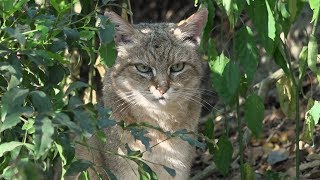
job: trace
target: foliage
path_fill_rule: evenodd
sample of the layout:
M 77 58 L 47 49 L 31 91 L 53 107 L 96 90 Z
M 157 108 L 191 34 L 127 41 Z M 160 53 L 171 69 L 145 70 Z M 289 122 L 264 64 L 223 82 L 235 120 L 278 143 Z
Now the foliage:
M 88 173 L 83 172 L 90 168 L 96 168 L 92 162 L 75 158 L 75 144 L 87 145 L 77 140 L 90 138 L 95 132 L 101 142 L 105 142 L 107 137 L 101 129 L 117 125 L 128 130 L 149 149 L 149 139 L 145 128 L 150 128 L 163 132 L 169 138 L 178 137 L 196 147 L 204 149 L 207 147 L 214 156 L 214 162 L 221 173 L 227 175 L 229 166 L 232 162 L 233 147 L 226 134 L 220 137 L 218 143 L 214 142 L 214 126 L 212 118 L 207 121 L 205 136 L 184 130 L 170 133 L 143 123 L 126 125 L 109 119 L 109 111 L 92 102 L 93 91 L 96 87 L 93 77 L 95 65 L 100 64 L 110 67 L 114 62 L 116 55 L 113 38 L 115 32 L 114 26 L 99 12 L 107 6 L 115 5 L 112 0 L 90 1 L 81 0 L 63 1 L 58 0 L 40 1 L 19 0 L 14 1 L 2 0 L 0 4 L 1 21 L 0 38 L 0 118 L 0 179 L 38 179 L 51 177 L 57 161 L 62 164 L 62 176 L 71 176 L 82 172 L 80 178 L 87 178 Z M 307 2 L 303 0 L 245 0 L 203 0 L 200 5 L 207 7 L 209 12 L 207 24 L 202 33 L 201 50 L 207 55 L 212 75 L 212 83 L 222 102 L 237 114 L 241 169 L 243 179 L 253 179 L 253 171 L 249 163 L 244 163 L 242 137 L 242 130 L 244 123 L 258 139 L 261 132 L 264 115 L 264 101 L 251 90 L 255 72 L 259 63 L 259 52 L 257 47 L 261 45 L 270 57 L 274 57 L 276 63 L 287 73 L 277 84 L 278 94 L 281 101 L 281 108 L 288 117 L 297 120 L 297 143 L 299 139 L 299 112 L 298 97 L 305 72 L 309 69 L 320 78 L 320 69 L 316 66 L 318 50 L 315 34 L 320 8 L 320 1 L 310 0 L 309 4 L 313 12 L 312 22 L 314 26 L 308 45 L 302 51 L 299 61 L 299 73 L 298 77 L 291 66 L 293 62 L 287 50 L 285 41 L 281 41 L 280 34 L 286 36 L 300 11 Z M 214 40 L 210 37 L 213 26 L 215 7 L 223 10 L 229 22 L 233 43 L 233 54 L 230 58 L 223 52 L 218 55 Z M 315 126 L 319 121 L 319 102 L 310 98 L 310 104 L 306 117 L 303 139 L 312 144 Z M 111 155 L 118 155 L 133 161 L 138 165 L 141 179 L 157 179 L 156 175 L 141 157 L 144 152 L 131 151 L 128 147 L 128 155 L 120 155 L 114 152 L 104 152 Z M 83 64 L 89 65 L 89 71 L 85 73 L 88 78 L 88 83 L 79 81 L 79 66 Z M 252 25 L 235 30 L 243 13 L 252 20 Z M 103 168 L 109 179 L 117 179 L 110 170 Z M 164 169 L 172 176 L 176 175 L 175 170 L 163 165 Z M 277 173 L 267 172 L 267 178 L 278 177 Z M 85 95 L 89 96 L 89 102 L 83 103 L 82 99 Z M 200 137 L 206 140 L 207 144 L 199 141 L 194 137 Z M 240 115 L 241 108 L 244 113 L 244 122 Z M 244 98 L 244 105 L 240 105 L 240 98 Z

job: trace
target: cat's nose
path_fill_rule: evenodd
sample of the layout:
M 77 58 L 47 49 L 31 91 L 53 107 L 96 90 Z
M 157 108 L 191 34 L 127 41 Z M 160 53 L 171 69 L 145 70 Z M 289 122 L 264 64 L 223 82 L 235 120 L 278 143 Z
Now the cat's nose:
M 160 83 L 157 87 L 157 89 L 160 93 L 162 95 L 166 93 L 169 88 L 169 85 L 166 83 Z

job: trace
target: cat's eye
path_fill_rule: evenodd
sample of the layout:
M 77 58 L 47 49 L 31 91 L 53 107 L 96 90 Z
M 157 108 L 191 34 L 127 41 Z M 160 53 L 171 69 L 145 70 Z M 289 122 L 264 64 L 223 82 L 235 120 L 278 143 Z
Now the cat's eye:
M 146 66 L 142 64 L 136 64 L 135 66 L 138 71 L 142 73 L 151 73 L 152 72 L 152 68 L 148 66 Z
M 183 70 L 185 66 L 185 63 L 181 62 L 176 64 L 175 64 L 171 66 L 170 71 L 173 72 L 179 72 Z

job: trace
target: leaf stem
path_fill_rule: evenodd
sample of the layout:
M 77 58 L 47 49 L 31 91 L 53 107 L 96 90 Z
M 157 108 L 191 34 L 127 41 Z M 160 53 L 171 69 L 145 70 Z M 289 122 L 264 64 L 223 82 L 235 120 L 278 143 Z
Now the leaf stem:
M 236 117 L 238 125 L 238 140 L 239 146 L 240 162 L 240 169 L 241 179 L 243 179 L 244 175 L 243 169 L 244 165 L 244 153 L 242 137 L 242 124 L 240 116 L 240 110 L 239 97 L 239 93 L 238 96 L 236 104 Z

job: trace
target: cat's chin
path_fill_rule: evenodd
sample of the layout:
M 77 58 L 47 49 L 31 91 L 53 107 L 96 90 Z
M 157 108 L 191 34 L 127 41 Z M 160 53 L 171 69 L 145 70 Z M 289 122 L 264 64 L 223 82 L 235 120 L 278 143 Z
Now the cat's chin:
M 158 102 L 162 105 L 166 105 L 167 104 L 167 100 L 163 99 L 158 99 Z

